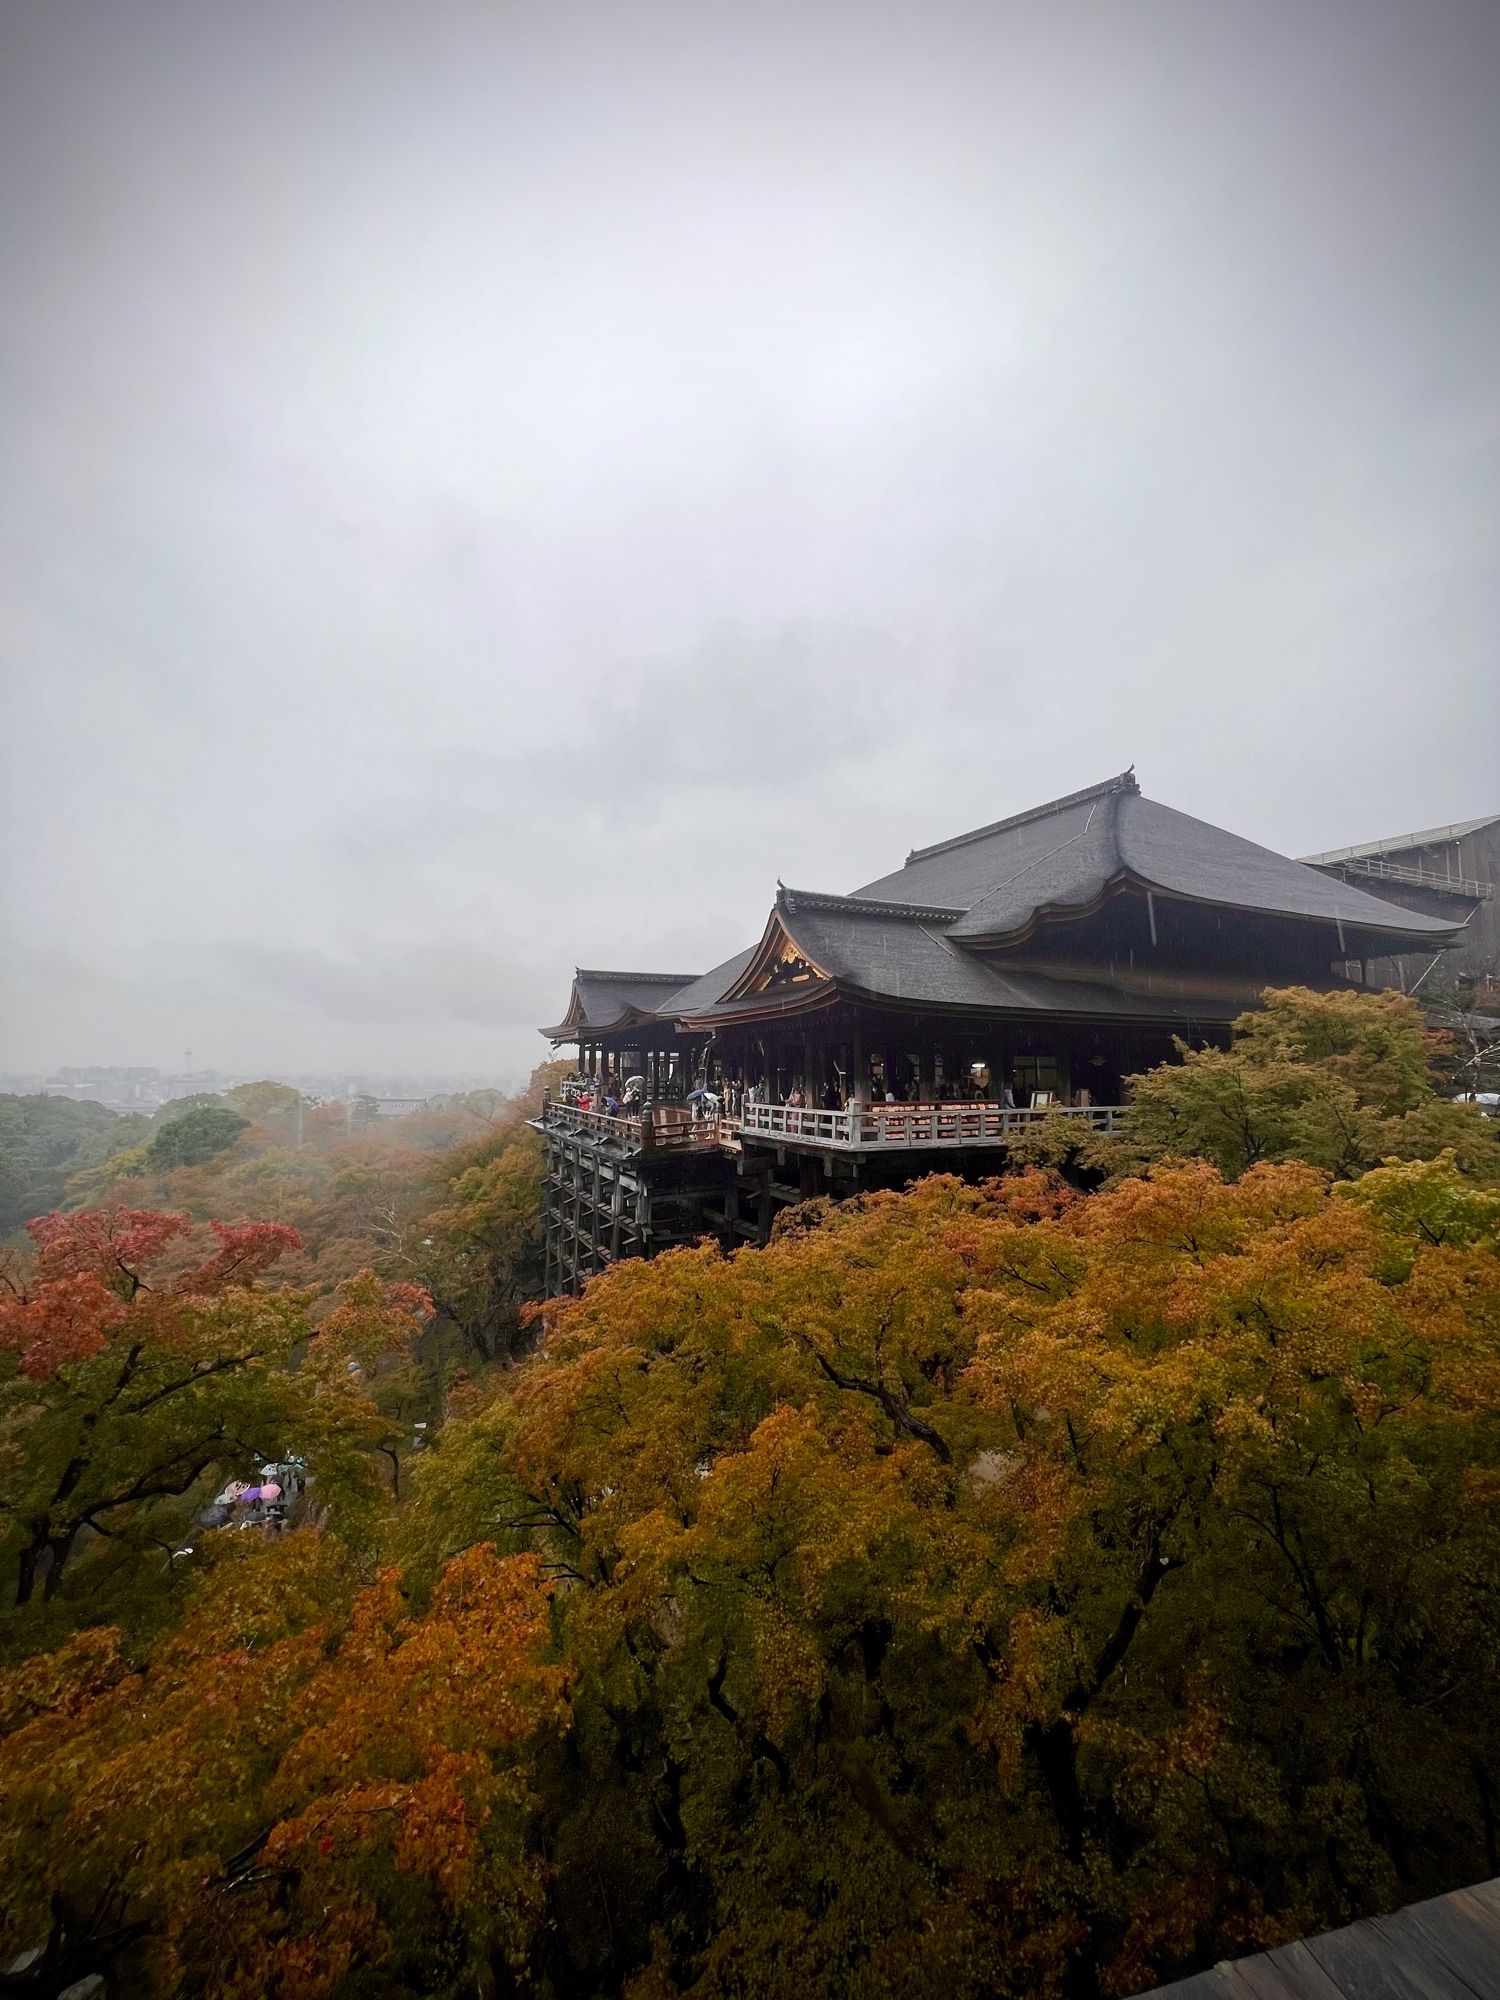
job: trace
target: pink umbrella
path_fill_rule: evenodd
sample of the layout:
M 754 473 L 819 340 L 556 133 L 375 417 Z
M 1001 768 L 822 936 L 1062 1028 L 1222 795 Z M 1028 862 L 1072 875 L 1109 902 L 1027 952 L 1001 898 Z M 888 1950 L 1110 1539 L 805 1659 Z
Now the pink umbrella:
M 259 1490 L 261 1498 L 266 1501 L 271 1501 L 279 1498 L 282 1491 L 280 1484 L 275 1482 L 264 1483 Z

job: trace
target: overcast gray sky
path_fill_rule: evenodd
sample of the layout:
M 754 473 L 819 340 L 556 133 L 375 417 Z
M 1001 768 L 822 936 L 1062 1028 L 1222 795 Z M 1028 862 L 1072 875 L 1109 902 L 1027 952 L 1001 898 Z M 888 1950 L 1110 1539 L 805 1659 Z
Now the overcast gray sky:
M 1117 0 L 1113 4 L 667 0 L 0 0 L 0 658 L 4 658 L 5 978 L 0 1067 L 122 1060 L 240 1067 L 528 1070 L 577 963 L 699 972 L 759 934 L 776 883 L 847 890 L 923 844 L 1136 764 L 1148 794 L 1294 854 L 1500 808 L 1500 6 L 1488 0 Z

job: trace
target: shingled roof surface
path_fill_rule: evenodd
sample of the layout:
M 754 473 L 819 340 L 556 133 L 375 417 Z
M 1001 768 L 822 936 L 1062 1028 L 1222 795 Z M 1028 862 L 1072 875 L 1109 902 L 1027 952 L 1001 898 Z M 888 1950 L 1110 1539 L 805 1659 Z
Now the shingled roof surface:
M 967 913 L 951 929 L 958 938 L 1001 937 L 1024 928 L 1039 909 L 1086 908 L 1101 897 L 1112 880 L 1127 876 L 1172 896 L 1243 909 L 1340 922 L 1351 928 L 1445 938 L 1455 926 L 1395 905 L 1215 826 L 1143 797 L 1129 772 L 1107 782 L 912 854 L 903 868 L 853 892 L 859 898 L 960 907 Z
M 576 1000 L 581 1026 L 604 1029 L 632 1009 L 648 1013 L 658 1012 L 675 989 L 688 983 L 694 976 L 676 973 L 614 972 L 579 968 L 575 974 L 567 1019 L 573 1017 Z
M 1424 942 L 1437 947 L 1458 936 L 1459 926 L 1400 906 L 1141 795 L 1132 771 L 913 853 L 902 868 L 846 896 L 779 889 L 775 914 L 801 951 L 844 989 L 908 1004 L 966 1007 L 993 1012 L 1231 1021 L 1253 998 L 1254 986 L 1183 998 L 1178 982 L 1164 975 L 1159 987 L 1140 969 L 1119 987 L 1106 977 L 1075 979 L 987 961 L 965 947 L 1021 938 L 1044 913 L 1086 912 L 1122 884 L 1191 902 L 1341 926 L 1339 956 L 1367 956 Z M 578 971 L 569 1019 L 589 1029 L 606 1029 L 633 1010 L 665 1020 L 705 1020 L 748 1010 L 751 996 L 734 993 L 762 947 L 744 949 L 703 976 Z
M 1207 1972 L 1153 1991 L 1140 2000 L 1495 2000 L 1500 1993 L 1500 1883 L 1500 1878 L 1249 1958 L 1224 1962 Z
M 757 949 L 753 944 L 671 995 L 664 1008 L 676 1018 L 705 1010 L 721 998 L 747 968 Z
M 972 1008 L 997 1013 L 1163 1017 L 1231 1020 L 1253 1001 L 1253 983 L 1225 995 L 1221 1008 L 1170 992 L 1130 993 L 1104 978 L 1065 978 L 1019 966 L 998 966 L 965 950 L 932 919 L 863 913 L 856 897 L 835 908 L 831 898 L 806 903 L 793 893 L 784 907 L 783 922 L 801 950 L 840 985 L 898 1001 Z

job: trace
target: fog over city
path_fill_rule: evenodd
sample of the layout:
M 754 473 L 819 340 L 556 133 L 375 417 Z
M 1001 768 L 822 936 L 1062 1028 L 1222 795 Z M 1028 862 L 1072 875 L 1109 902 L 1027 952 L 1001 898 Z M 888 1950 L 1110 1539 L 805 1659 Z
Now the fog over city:
M 1135 766 L 1146 793 L 1293 855 L 1500 810 L 1500 227 L 1500 11 L 1491 0 L 1152 0 L 1152 4 L 493 4 L 476 0 L 4 0 L 0 5 L 0 653 L 5 669 L 2 1068 L 197 1062 L 226 1071 L 525 1074 L 577 964 L 699 972 L 758 936 L 777 883 L 847 891 L 926 843 Z

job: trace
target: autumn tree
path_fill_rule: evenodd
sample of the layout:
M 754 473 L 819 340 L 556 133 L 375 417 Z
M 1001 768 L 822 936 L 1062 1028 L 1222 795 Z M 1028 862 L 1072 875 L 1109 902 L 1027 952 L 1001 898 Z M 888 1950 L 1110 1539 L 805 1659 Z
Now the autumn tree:
M 255 1551 L 239 1536 L 201 1538 L 181 1616 L 63 1638 L 24 1608 L 34 1654 L 0 1678 L 0 1960 L 39 1950 L 41 1992 L 108 1966 L 122 1990 L 217 1997 L 520 1992 L 709 2000 L 858 1993 L 884 2000 L 1112 2000 L 1209 1963 L 1500 1871 L 1500 1188 L 1458 1147 L 1347 1171 L 1291 1161 L 1166 1161 L 1087 1196 L 1043 1168 L 975 1186 L 950 1178 L 788 1213 L 763 1251 L 700 1249 L 627 1262 L 531 1314 L 534 1351 L 448 1381 L 436 1442 L 394 1480 L 370 1478 L 397 1437 L 422 1296 L 358 1272 L 314 1304 L 264 1385 L 334 1495 L 323 1530 Z M 238 1335 L 286 1296 L 211 1273 L 185 1233 L 131 1256 L 123 1234 L 176 1220 L 58 1218 L 63 1254 L 6 1307 L 8 1477 L 37 1455 L 41 1493 L 114 1418 L 118 1373 L 159 1312 L 161 1363 L 215 1309 Z M 1433 1103 L 1399 1017 L 1390 1044 L 1334 1022 L 1310 1039 L 1293 1000 L 1273 1064 L 1318 1070 L 1326 1084 L 1277 1110 L 1310 1146 L 1341 1104 L 1411 1135 Z M 451 1158 L 453 1201 L 508 1229 L 523 1156 L 498 1134 L 480 1159 Z M 83 1527 L 61 1594 L 114 1544 Z
M 427 1302 L 413 1289 L 394 1292 L 369 1279 L 329 1317 L 327 1334 L 314 1337 L 308 1294 L 266 1287 L 258 1281 L 297 1240 L 292 1231 L 275 1224 L 214 1225 L 199 1233 L 186 1215 L 118 1209 L 41 1217 L 29 1226 L 37 1250 L 31 1270 L 13 1273 L 0 1307 L 0 1538 L 17 1610 L 56 1599 L 82 1550 L 133 1575 L 148 1556 L 169 1556 L 205 1479 L 301 1447 L 333 1479 L 359 1486 L 353 1454 L 382 1446 L 391 1427 L 362 1387 L 384 1356 L 417 1336 Z
M 522 1336 L 521 1306 L 539 1288 L 541 1276 L 541 1149 L 535 1135 L 515 1120 L 441 1165 L 432 1206 L 425 1205 L 418 1228 L 409 1231 L 404 1253 L 447 1322 L 456 1330 L 469 1357 L 488 1362 L 518 1350 Z
M 1195 1964 L 1471 1879 L 1493 1866 L 1500 1640 L 1500 1292 L 1492 1206 L 1449 1161 L 1378 1171 L 1337 1198 L 1308 1166 L 1259 1166 L 1229 1185 L 1208 1165 L 1169 1168 L 1086 1199 L 1040 1174 L 975 1190 L 945 1180 L 798 1218 L 765 1253 L 681 1253 L 618 1269 L 550 1313 L 545 1347 L 508 1390 L 450 1421 L 424 1466 L 408 1530 L 419 1563 L 487 1534 L 538 1550 L 557 1579 L 563 1645 L 576 1670 L 574 1754 L 548 1797 L 553 1979 L 571 1991 L 691 1992 L 1126 1993 Z
M 1259 1006 L 1237 1019 L 1232 1049 L 1193 1049 L 1179 1040 L 1176 1060 L 1128 1080 L 1133 1114 L 1128 1137 L 1116 1153 L 1117 1163 L 1186 1156 L 1205 1158 L 1231 1177 L 1262 1161 L 1304 1160 L 1341 1179 L 1353 1178 L 1386 1157 L 1429 1158 L 1451 1148 L 1464 1172 L 1500 1179 L 1500 1134 L 1473 1108 L 1445 1100 L 1439 1092 L 1445 1040 L 1428 1029 L 1416 1002 L 1396 992 L 1368 993 L 1291 988 L 1267 990 Z
M 448 1565 L 418 1611 L 407 1601 L 395 1570 L 364 1580 L 337 1542 L 303 1533 L 266 1547 L 219 1544 L 179 1626 L 134 1667 L 111 1630 L 81 1632 L 61 1651 L 0 1675 L 0 1954 L 38 1953 L 28 1977 L 36 1991 L 54 1993 L 89 1972 L 112 1973 L 120 1991 L 229 2000 L 303 2000 L 355 1991 L 470 1996 L 477 1977 L 513 1985 L 543 1914 L 543 1871 L 531 1837 L 537 1749 L 566 1725 L 566 1672 L 547 1661 L 550 1592 L 535 1560 L 475 1547 Z

